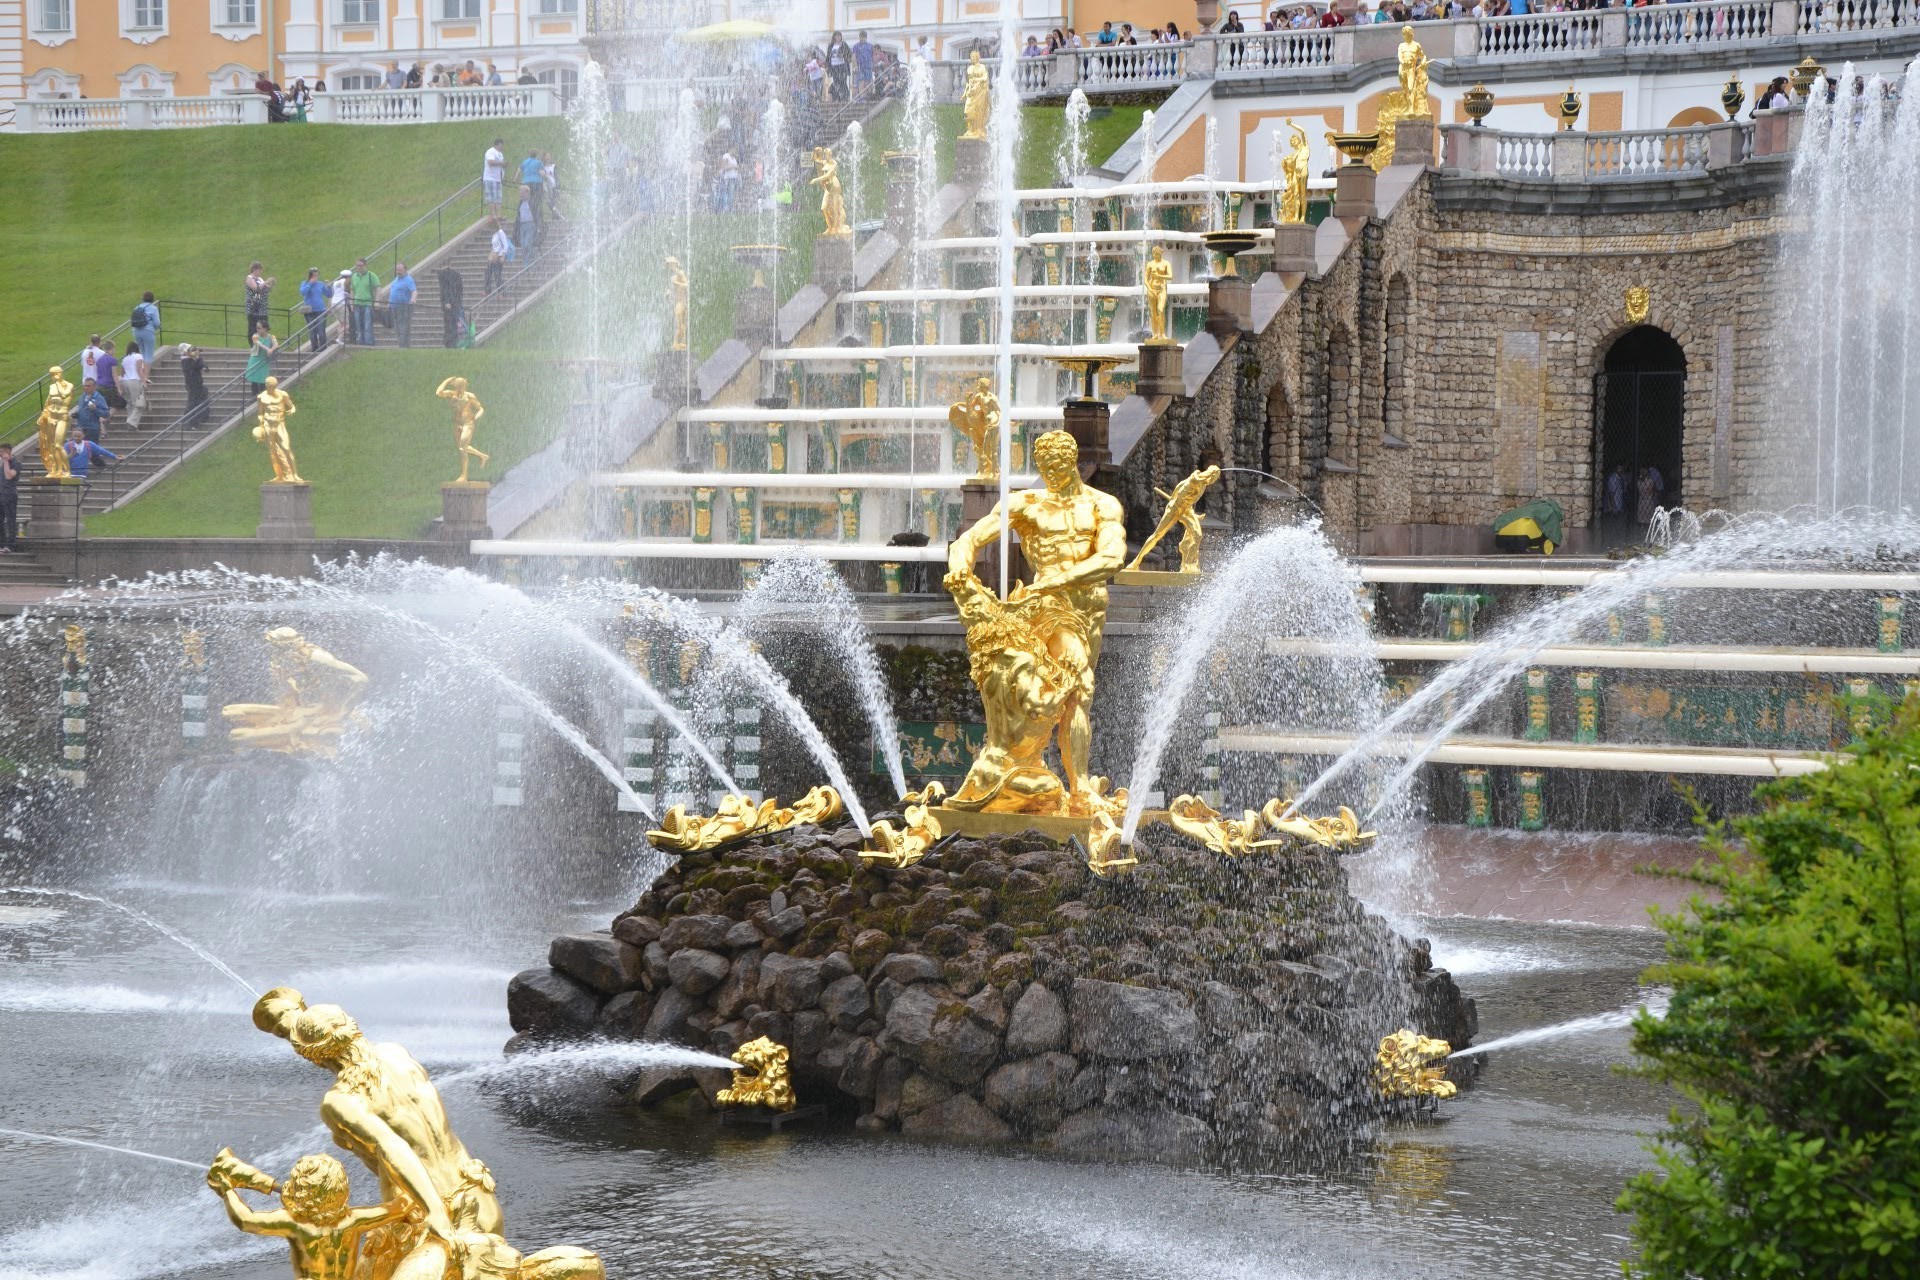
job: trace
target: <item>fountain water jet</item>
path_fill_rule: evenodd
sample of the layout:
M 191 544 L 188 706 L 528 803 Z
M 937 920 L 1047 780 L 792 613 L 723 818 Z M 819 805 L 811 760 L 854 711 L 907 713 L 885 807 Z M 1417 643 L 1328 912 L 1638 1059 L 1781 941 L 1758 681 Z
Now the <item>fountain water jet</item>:
M 120 912 L 153 929 L 191 952 L 252 996 L 257 997 L 261 994 L 233 969 L 204 947 L 169 926 L 138 910 L 108 898 L 72 890 L 11 885 L 0 887 L 0 893 L 19 893 L 43 896 L 60 896 L 99 904 Z
M 64 1136 L 38 1133 L 9 1128 L 0 1128 L 0 1135 L 90 1149 L 138 1157 L 154 1161 L 185 1167 L 204 1175 L 206 1165 L 139 1150 Z

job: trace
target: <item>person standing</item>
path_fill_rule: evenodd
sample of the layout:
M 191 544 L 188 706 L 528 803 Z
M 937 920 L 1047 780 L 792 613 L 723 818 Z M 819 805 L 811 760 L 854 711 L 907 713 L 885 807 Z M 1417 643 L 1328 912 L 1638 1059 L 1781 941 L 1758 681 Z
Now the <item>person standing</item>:
M 517 227 L 518 250 L 523 253 L 531 253 L 537 238 L 537 216 L 535 210 L 533 188 L 524 184 L 520 188 L 518 204 Z
M 852 52 L 839 31 L 833 31 L 831 35 L 827 51 L 827 66 L 830 83 L 829 94 L 832 101 L 845 103 L 848 99 L 848 83 L 852 65 Z
M 264 391 L 265 382 L 271 374 L 271 359 L 280 347 L 264 318 L 257 327 L 250 345 L 250 352 L 243 379 L 249 384 L 251 396 L 256 397 Z
M 488 62 L 487 67 L 486 85 L 490 87 L 500 86 L 504 83 L 501 74 L 494 62 Z
M 262 272 L 262 264 L 257 260 L 250 264 L 245 283 L 245 299 L 248 333 L 254 332 L 260 323 L 267 320 L 270 310 L 270 290 L 276 282 L 276 277 L 267 277 Z
M 119 456 L 92 440 L 85 439 L 75 440 L 69 437 L 64 446 L 71 475 L 82 481 L 82 494 L 85 494 L 91 466 L 94 462 L 108 463 L 120 461 Z
M 186 393 L 186 409 L 182 426 L 192 428 L 203 426 L 208 418 L 210 406 L 205 380 L 205 360 L 198 349 L 184 342 L 179 346 L 179 361 Z
M 116 374 L 118 363 L 115 353 L 115 344 L 110 338 L 102 341 L 102 351 L 96 362 L 95 382 L 100 392 L 110 406 L 116 409 L 126 409 L 126 402 L 121 396 L 117 383 Z
M 330 310 L 335 319 L 334 340 L 346 345 L 351 343 L 350 324 L 349 292 L 351 269 L 342 269 L 331 285 Z
M 532 203 L 537 218 L 539 212 L 540 200 L 544 178 L 544 168 L 537 150 L 530 150 L 520 165 L 520 180 L 524 190 L 533 197 Z
M 411 347 L 411 329 L 413 305 L 417 295 L 417 286 L 405 264 L 396 262 L 395 275 L 389 287 L 388 298 L 397 345 L 403 348 Z
M 349 287 L 353 342 L 358 345 L 374 346 L 373 311 L 380 280 L 368 267 L 365 258 L 359 258 L 350 274 Z
M 325 318 L 332 298 L 327 283 L 320 278 L 318 267 L 310 267 L 306 279 L 300 286 L 303 314 L 306 318 L 306 328 L 310 351 L 317 354 L 326 347 Z
M 19 549 L 18 528 L 18 484 L 19 470 L 10 445 L 0 444 L 0 554 L 11 554 Z
M 859 31 L 857 42 L 851 47 L 854 58 L 856 97 L 863 101 L 871 95 L 874 79 L 874 48 L 869 40 L 867 31 Z
M 91 379 L 84 381 L 71 409 L 70 419 L 73 429 L 79 432 L 83 438 L 98 441 L 102 438 L 104 426 L 110 417 L 110 406 L 97 389 L 96 383 Z
M 94 333 L 89 338 L 87 347 L 83 351 L 81 359 L 83 381 L 97 381 L 97 360 L 102 351 L 100 334 Z
M 141 301 L 134 306 L 130 319 L 131 334 L 143 357 L 150 363 L 153 359 L 160 330 L 160 315 L 153 292 L 148 291 L 143 294 Z
M 144 415 L 146 400 L 146 387 L 149 374 L 148 362 L 138 347 L 130 347 L 122 361 L 118 379 L 120 390 L 128 411 L 126 426 L 137 429 Z
M 503 198 L 503 186 L 506 162 L 503 139 L 495 138 L 484 155 L 482 180 L 484 201 L 488 214 L 496 218 L 500 216 Z
M 496 217 L 490 244 L 490 251 L 483 284 L 483 296 L 489 296 L 502 286 L 505 264 L 513 258 L 515 251 L 514 241 Z
M 436 279 L 439 293 L 443 330 L 443 347 L 455 348 L 464 325 L 464 281 L 460 271 L 449 263 L 438 271 Z

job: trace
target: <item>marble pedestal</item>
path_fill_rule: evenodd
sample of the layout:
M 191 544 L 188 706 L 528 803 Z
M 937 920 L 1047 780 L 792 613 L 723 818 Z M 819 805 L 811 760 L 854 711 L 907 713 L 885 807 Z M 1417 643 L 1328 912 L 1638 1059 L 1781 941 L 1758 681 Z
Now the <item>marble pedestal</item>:
M 954 182 L 964 185 L 980 186 L 988 179 L 992 163 L 988 140 L 960 138 L 954 142 Z
M 1182 347 L 1167 341 L 1157 343 L 1151 341 L 1139 347 L 1139 374 L 1135 388 L 1142 397 L 1185 394 Z
M 814 282 L 831 298 L 841 293 L 851 291 L 855 286 L 854 258 L 855 254 L 854 235 L 817 235 L 813 268 Z
M 1314 247 L 1317 229 L 1313 224 L 1303 223 L 1280 223 L 1273 227 L 1273 246 L 1272 269 L 1283 276 L 1290 274 L 1308 277 L 1316 274 L 1317 262 Z
M 1375 215 L 1376 175 L 1370 167 L 1361 163 L 1348 163 L 1340 166 L 1335 173 L 1336 184 L 1332 215 L 1348 226 L 1349 231 L 1355 230 L 1359 222 Z
M 315 537 L 311 515 L 311 486 L 306 483 L 283 483 L 271 481 L 260 485 L 261 505 L 261 519 L 256 531 L 256 537 L 265 540 L 290 541 L 310 541 Z
M 683 407 L 692 403 L 692 362 L 689 352 L 668 350 L 656 354 L 652 389 L 654 398 L 673 408 Z
M 1223 339 L 1229 335 L 1252 331 L 1251 294 L 1252 282 L 1243 275 L 1218 276 L 1208 284 L 1208 308 L 1206 328 L 1209 333 Z
M 441 484 L 443 513 L 437 536 L 440 541 L 462 544 L 475 540 L 490 540 L 494 536 L 488 521 L 488 501 L 491 483 L 480 481 L 455 482 Z
M 51 479 L 43 477 L 23 483 L 26 498 L 25 509 L 29 537 L 35 544 L 71 540 L 81 536 L 80 500 L 84 485 L 79 479 Z

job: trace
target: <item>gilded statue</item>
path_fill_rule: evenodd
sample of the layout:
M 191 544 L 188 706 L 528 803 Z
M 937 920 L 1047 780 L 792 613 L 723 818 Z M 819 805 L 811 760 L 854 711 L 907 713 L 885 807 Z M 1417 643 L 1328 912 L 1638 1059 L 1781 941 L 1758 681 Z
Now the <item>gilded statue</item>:
M 838 174 L 838 163 L 830 150 L 823 146 L 815 146 L 810 156 L 817 172 L 808 185 L 821 187 L 821 209 L 825 227 L 823 234 L 830 236 L 849 236 L 853 233 L 847 222 L 842 187 Z
M 258 420 L 251 433 L 254 440 L 266 443 L 273 472 L 271 483 L 284 484 L 307 484 L 298 474 L 295 458 L 291 446 L 287 420 L 296 410 L 290 394 L 280 389 L 277 377 L 270 376 L 265 380 L 264 389 L 256 398 L 259 408 Z
M 353 1019 L 337 1005 L 308 1006 L 299 991 L 280 986 L 260 997 L 252 1012 L 255 1026 L 289 1042 L 299 1056 L 336 1076 L 321 1102 L 320 1117 L 338 1145 L 377 1175 L 382 1204 L 369 1209 L 347 1209 L 345 1179 L 309 1157 L 298 1164 L 282 1199 L 285 1215 L 247 1213 L 253 1224 L 234 1218 L 244 1231 L 271 1225 L 293 1245 L 296 1275 L 361 1280 L 482 1280 L 604 1280 L 599 1258 L 583 1249 L 552 1249 L 522 1257 L 501 1239 L 504 1223 L 492 1176 L 454 1135 L 439 1095 L 424 1069 L 400 1044 L 368 1042 Z M 262 1191 L 269 1184 L 259 1172 L 224 1150 L 208 1170 L 208 1183 L 233 1205 L 239 1187 Z
M 1261 819 L 1264 830 L 1290 836 L 1302 842 L 1338 851 L 1349 850 L 1377 839 L 1377 832 L 1365 831 L 1351 809 L 1341 806 L 1334 817 L 1306 818 L 1294 814 L 1289 804 L 1278 799 L 1271 799 L 1262 808 Z
M 1401 107 L 1400 118 L 1413 119 L 1431 118 L 1428 70 L 1431 62 L 1415 37 L 1415 28 L 1411 25 L 1404 25 L 1401 34 L 1401 43 L 1398 47 L 1398 74 L 1400 83 Z
M 689 282 L 687 274 L 677 257 L 669 256 L 664 260 L 668 272 L 669 292 L 672 316 L 673 336 L 670 349 L 677 352 L 688 350 L 688 296 Z
M 1169 802 L 1166 821 L 1177 831 L 1216 853 L 1230 857 L 1241 856 L 1277 845 L 1279 841 L 1261 841 L 1262 827 L 1259 813 L 1245 809 L 1240 819 L 1228 819 L 1198 796 L 1182 795 Z
M 1078 444 L 1063 430 L 1042 434 L 1032 452 L 1045 487 L 1015 491 L 951 544 L 944 584 L 955 600 L 967 632 L 970 672 L 981 693 L 986 714 L 986 743 L 947 808 L 1089 817 L 1113 802 L 1102 793 L 1106 782 L 1089 774 L 1090 709 L 1107 608 L 1107 583 L 1122 566 L 1125 548 L 1124 515 L 1118 500 L 1085 484 L 1078 473 Z M 1001 601 L 975 576 L 972 565 L 980 551 L 999 537 L 1003 524 L 1017 535 L 1035 577 Z M 1043 758 L 1050 740 L 1056 741 L 1066 782 L 1055 776 Z
M 1287 126 L 1291 132 L 1290 151 L 1282 161 L 1281 188 L 1279 218 L 1280 223 L 1297 224 L 1306 222 L 1308 183 L 1310 168 L 1310 154 L 1308 138 L 1303 128 L 1289 121 Z
M 756 1106 L 782 1112 L 793 1110 L 798 1103 L 788 1072 L 789 1049 L 763 1036 L 740 1046 L 731 1056 L 737 1067 L 730 1087 L 719 1091 L 715 1096 L 720 1104 L 733 1106 Z
M 49 380 L 44 404 L 36 420 L 38 435 L 38 451 L 47 479 L 67 479 L 71 473 L 64 445 L 69 430 L 74 386 L 64 376 L 61 365 L 49 367 Z
M 734 794 L 723 797 L 714 816 L 690 815 L 683 805 L 673 805 L 662 818 L 660 827 L 647 832 L 647 838 L 656 848 L 683 853 L 708 850 L 755 833 L 772 833 L 803 825 L 822 825 L 841 817 L 845 806 L 834 787 L 824 785 L 815 787 L 793 806 L 783 808 L 772 796 L 756 803 L 744 795 Z
M 475 460 L 484 469 L 491 457 L 473 446 L 474 428 L 485 412 L 484 406 L 470 390 L 466 378 L 458 376 L 445 378 L 436 390 L 437 396 L 451 401 L 456 449 L 461 465 L 460 473 L 453 484 L 469 484 L 469 467 Z
M 1150 251 L 1149 258 L 1144 267 L 1144 289 L 1150 330 L 1149 345 L 1161 346 L 1174 344 L 1168 333 L 1169 306 L 1169 288 L 1172 276 L 1172 264 L 1165 259 L 1162 247 L 1156 244 Z
M 222 708 L 222 717 L 230 722 L 229 739 L 237 746 L 294 755 L 333 756 L 340 737 L 348 726 L 364 722 L 356 707 L 364 695 L 368 681 L 366 674 L 308 641 L 291 627 L 281 626 L 264 633 L 270 645 L 269 667 L 273 683 L 280 691 L 277 702 L 263 704 L 230 703 Z
M 938 818 L 930 810 L 929 800 L 923 797 L 933 795 L 936 800 L 945 796 L 944 788 L 937 783 L 929 783 L 927 788 L 904 807 L 900 826 L 884 820 L 873 823 L 867 844 L 858 855 L 868 862 L 883 862 L 897 869 L 912 865 L 921 860 L 943 836 Z
M 1422 1097 L 1446 1098 L 1455 1096 L 1457 1089 L 1454 1083 L 1446 1079 L 1444 1062 L 1452 1050 L 1448 1042 L 1423 1036 L 1409 1029 L 1402 1029 L 1383 1038 L 1378 1049 L 1373 1074 L 1375 1086 L 1384 1097 L 1410 1099 Z
M 991 109 L 991 92 L 990 73 L 983 64 L 979 50 L 975 49 L 971 53 L 965 77 L 962 99 L 966 128 L 960 137 L 966 140 L 977 140 L 986 138 Z
M 1177 524 L 1184 530 L 1179 545 L 1180 574 L 1196 574 L 1200 573 L 1199 552 L 1203 534 L 1201 520 L 1194 508 L 1208 489 L 1220 479 L 1221 469 L 1215 464 L 1193 472 L 1179 483 L 1170 494 L 1156 487 L 1155 493 L 1167 500 L 1167 505 L 1157 525 L 1128 568 L 1137 570 L 1145 558 Z
M 967 438 L 975 455 L 975 481 L 992 482 L 998 479 L 998 445 L 1002 421 L 1002 410 L 989 378 L 980 377 L 973 390 L 949 408 L 949 423 Z

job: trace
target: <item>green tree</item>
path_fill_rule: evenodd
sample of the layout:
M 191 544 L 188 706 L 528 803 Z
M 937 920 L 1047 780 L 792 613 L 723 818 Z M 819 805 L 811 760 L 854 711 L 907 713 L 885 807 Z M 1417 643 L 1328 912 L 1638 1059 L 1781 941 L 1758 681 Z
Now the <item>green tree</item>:
M 1695 1106 L 1676 1111 L 1653 1149 L 1660 1169 L 1632 1179 L 1617 1206 L 1634 1214 L 1639 1256 L 1623 1265 L 1628 1275 L 1655 1278 L 1920 1277 L 1920 700 L 1911 698 L 1826 772 L 1764 785 L 1759 812 L 1708 832 L 1715 860 L 1699 874 L 1724 894 L 1718 903 L 1695 902 L 1692 914 L 1661 917 L 1669 959 L 1648 976 L 1673 989 L 1665 1017 L 1640 1016 L 1633 1037 L 1646 1074 L 1675 1086 Z

